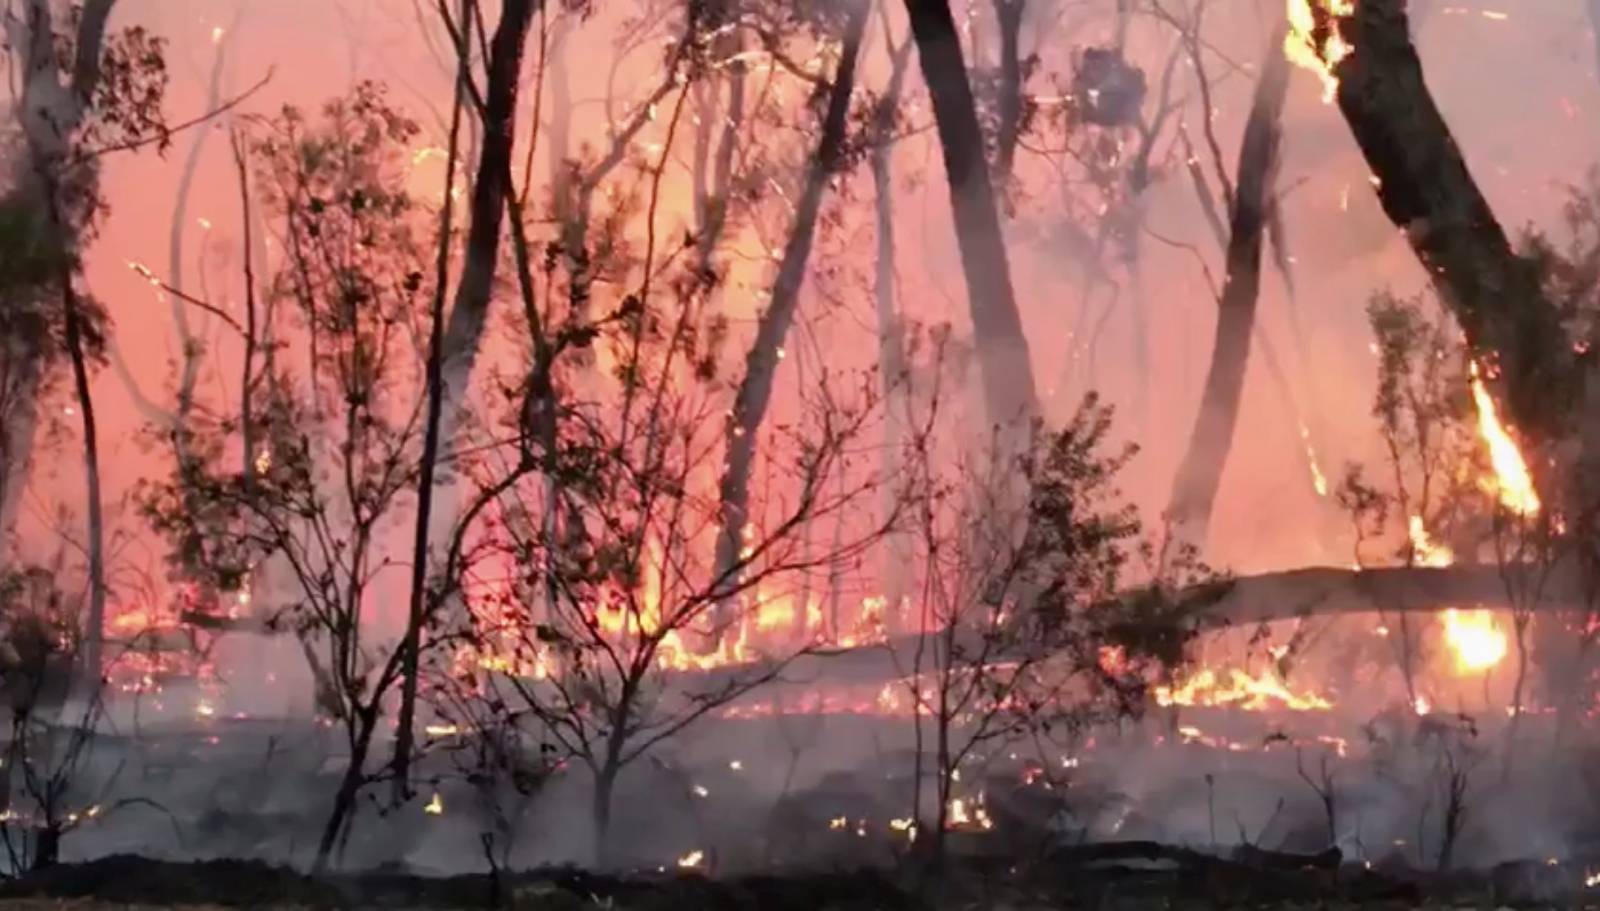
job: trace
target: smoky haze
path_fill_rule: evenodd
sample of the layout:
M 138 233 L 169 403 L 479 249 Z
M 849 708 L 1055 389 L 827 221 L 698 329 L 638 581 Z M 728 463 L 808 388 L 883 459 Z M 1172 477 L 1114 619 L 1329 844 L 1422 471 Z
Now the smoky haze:
M 120 0 L 112 26 L 140 25 L 168 41 L 167 117 L 177 124 L 229 103 L 229 108 L 173 135 L 171 149 L 107 156 L 101 178 L 108 214 L 85 254 L 83 286 L 106 307 L 113 328 L 107 363 L 93 375 L 111 546 L 113 615 L 179 598 L 162 564 L 168 552 L 130 502 L 134 487 L 172 467 L 151 418 L 170 401 L 183 353 L 174 320 L 184 319 L 206 352 L 197 387 L 201 401 L 236 394 L 241 342 L 223 323 L 153 287 L 146 274 L 233 313 L 242 305 L 243 230 L 228 129 L 292 105 L 309 111 L 371 79 L 420 124 L 407 190 L 434 206 L 444 179 L 454 59 L 435 9 L 420 0 Z M 1140 447 L 1121 484 L 1149 521 L 1158 520 L 1189 437 L 1211 353 L 1222 255 L 1197 201 L 1175 130 L 1156 140 L 1139 219 L 1137 270 L 1112 243 L 1096 261 L 1078 240 L 1101 198 L 1067 176 L 1061 130 L 1050 128 L 1083 49 L 1113 41 L 1115 4 L 1031 0 L 1021 45 L 1038 59 L 1027 87 L 1039 103 L 1001 204 L 1007 255 L 1044 415 L 1061 422 L 1090 390 L 1117 407 L 1116 435 Z M 1266 267 L 1243 399 L 1203 556 L 1211 565 L 1242 574 L 1352 562 L 1349 522 L 1318 484 L 1383 454 L 1370 412 L 1377 370 L 1365 305 L 1372 292 L 1422 293 L 1427 277 L 1381 208 L 1349 129 L 1312 74 L 1294 70 L 1283 120 L 1282 161 L 1275 184 L 1295 287 Z M 1345 663 L 1296 672 L 1304 692 L 1340 696 L 1338 708 L 1239 721 L 1217 706 L 1160 706 L 1146 724 L 1097 733 L 1093 747 L 1052 754 L 1088 798 L 1051 822 L 1064 831 L 1200 845 L 1240 842 L 1312 847 L 1323 812 L 1297 764 L 1370 737 L 1359 766 L 1341 772 L 1349 809 L 1334 839 L 1348 854 L 1375 858 L 1441 838 L 1416 826 L 1440 754 L 1396 746 L 1418 736 L 1407 690 L 1391 676 L 1354 682 Z M 825 661 L 738 703 L 754 718 L 730 712 L 675 739 L 625 774 L 618 800 L 622 855 L 637 864 L 670 866 L 696 851 L 710 851 L 719 870 L 757 867 L 775 831 L 851 829 L 871 815 L 878 830 L 904 815 L 906 732 L 883 733 L 876 685 L 839 698 L 869 710 L 807 713 L 805 690 L 830 674 Z M 1430 87 L 1502 225 L 1542 230 L 1561 243 L 1563 206 L 1600 154 L 1600 86 L 1591 21 L 1579 0 L 1413 0 L 1418 42 Z M 69 853 L 242 854 L 306 862 L 316 827 L 288 821 L 318 805 L 330 769 L 306 757 L 340 748 L 315 715 L 312 679 L 293 636 L 224 636 L 209 657 L 216 679 L 141 697 L 175 731 L 198 712 L 219 728 L 218 767 L 142 783 L 164 810 L 132 809 L 75 838 Z M 519 172 L 538 111 L 530 219 L 551 240 L 551 181 L 566 154 L 598 154 L 660 78 L 669 2 L 629 0 L 536 26 L 529 61 L 555 60 L 563 73 L 525 81 L 515 156 Z M 587 861 L 588 779 L 568 771 L 532 798 L 460 784 L 445 734 L 427 768 L 441 813 L 409 806 L 404 827 L 376 825 L 356 837 L 349 862 L 405 861 L 440 871 L 480 867 L 482 821 L 496 816 L 517 865 Z M 871 289 L 874 231 L 871 176 L 864 163 L 832 181 L 778 386 L 796 388 L 825 369 L 869 369 L 881 356 Z M 966 288 L 928 95 L 915 62 L 907 73 L 904 135 L 893 147 L 896 299 L 905 320 L 951 327 L 957 348 L 971 340 Z M 823 106 L 806 82 L 763 71 L 768 105 L 791 112 L 761 121 L 771 162 L 733 234 L 719 303 L 731 323 L 724 375 L 736 377 L 770 290 Z M 1233 170 L 1276 3 L 1216 3 L 1206 16 L 1215 133 L 1223 169 Z M 1586 810 L 1553 799 L 1551 790 L 1505 790 L 1474 812 L 1488 820 L 1460 850 L 1463 863 L 1568 853 L 1569 825 Z M 59 391 L 48 402 L 56 454 L 36 458 L 19 532 L 22 553 L 46 554 L 82 487 L 70 400 Z M 1367 650 L 1375 615 L 1275 626 L 1262 644 L 1245 634 L 1209 645 L 1209 661 L 1245 664 L 1312 627 L 1329 653 Z M 677 239 L 695 228 L 692 164 L 684 142 L 663 162 L 657 233 Z M 1212 167 L 1195 71 L 1181 58 L 1172 69 L 1172 100 L 1205 170 Z M 398 565 L 381 570 L 365 609 L 390 640 L 404 627 L 409 575 Z M 1155 90 L 1175 42 L 1171 29 L 1145 16 L 1132 27 L 1127 52 Z M 1495 713 L 1506 698 L 1508 679 L 1445 674 L 1446 711 Z M 859 98 L 882 91 L 892 67 L 883 24 L 871 13 L 858 81 Z M 990 4 L 973 2 L 964 38 L 973 71 L 997 66 Z M 662 102 L 624 167 L 642 173 L 668 140 L 670 102 Z M 522 342 L 494 316 L 482 353 L 488 374 L 525 356 Z M 953 394 L 970 430 L 983 401 L 975 368 Z M 218 794 L 223 767 L 261 767 L 258 789 Z M 1582 779 L 1576 752 L 1543 768 L 1546 784 Z M 997 776 L 1025 774 L 1027 757 L 996 756 Z M 832 848 L 782 843 L 798 855 L 836 863 Z M 798 401 L 780 391 L 774 413 L 795 419 Z M 848 580 L 849 598 L 871 595 L 874 580 Z M 387 531 L 400 551 L 412 532 L 406 521 Z M 1280 384 L 1261 355 L 1265 340 L 1284 374 Z M 1132 154 L 1139 137 L 1130 129 L 1110 136 Z M 283 241 L 268 230 L 262 249 L 271 261 Z M 1553 739 L 1548 722 L 1535 721 L 1526 736 Z M 98 776 L 113 780 L 115 760 L 98 758 Z M 898 4 L 890 4 L 895 35 L 905 33 Z M 268 821 L 242 821 L 254 806 Z

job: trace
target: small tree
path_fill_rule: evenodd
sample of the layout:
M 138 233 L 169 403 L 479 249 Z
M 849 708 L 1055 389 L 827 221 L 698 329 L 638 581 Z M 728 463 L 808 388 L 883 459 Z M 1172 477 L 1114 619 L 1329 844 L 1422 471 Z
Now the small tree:
M 934 862 L 942 860 L 962 763 L 1025 738 L 1044 738 L 1064 744 L 1091 725 L 1140 715 L 1149 681 L 1180 663 L 1194 629 L 1173 593 L 1202 571 L 1188 551 L 1162 563 L 1141 540 L 1137 513 L 1121 501 L 1114 481 L 1135 450 L 1106 451 L 1112 411 L 1090 395 L 1060 431 L 1035 427 L 1032 445 L 1008 463 L 979 473 L 958 459 L 954 470 L 940 470 L 925 433 L 918 437 L 911 460 L 920 477 L 915 512 L 919 582 L 917 636 L 907 644 L 890 647 L 913 698 L 918 761 L 912 818 L 923 819 L 921 755 L 930 736 L 935 787 L 931 840 Z M 1149 566 L 1166 566 L 1161 577 L 1138 582 L 1134 577 L 1141 556 Z M 1028 496 L 1019 504 L 1011 493 L 1019 477 Z
M 173 542 L 176 573 L 219 592 L 238 591 L 258 562 L 277 557 L 291 581 L 273 618 L 299 635 L 317 681 L 319 707 L 341 725 L 350 754 L 318 846 L 315 864 L 323 868 L 350 823 L 359 791 L 370 779 L 366 761 L 388 696 L 400 677 L 403 650 L 374 643 L 371 596 L 377 576 L 396 561 L 390 532 L 415 478 L 421 402 L 419 345 L 428 293 L 417 236 L 418 207 L 403 190 L 402 156 L 418 127 L 388 103 L 380 86 L 363 82 L 349 97 L 328 103 L 314 122 L 292 107 L 257 125 L 254 147 L 264 202 L 277 227 L 284 260 L 268 291 L 284 318 L 297 320 L 295 342 L 271 360 L 275 371 L 245 397 L 255 451 L 242 461 L 228 453 L 241 422 L 230 413 L 191 423 L 191 438 L 171 478 L 147 485 L 142 496 L 153 526 Z
M 760 468 L 763 495 L 754 499 L 738 557 L 730 567 L 721 565 L 713 548 L 722 515 L 714 493 L 723 439 L 719 417 L 727 406 L 717 376 L 723 321 L 704 316 L 705 276 L 692 272 L 653 282 L 655 295 L 632 294 L 602 320 L 553 326 L 529 307 L 533 367 L 518 391 L 516 456 L 479 462 L 480 489 L 451 548 L 441 589 L 463 592 L 472 609 L 473 627 L 458 632 L 470 643 L 449 685 L 470 695 L 457 703 L 478 707 L 478 726 L 513 725 L 589 770 L 593 777 L 594 856 L 602 865 L 613 860 L 612 804 L 619 773 L 653 748 L 769 680 L 814 643 L 792 637 L 792 612 L 806 610 L 793 598 L 806 573 L 848 564 L 881 539 L 886 522 L 854 528 L 819 554 L 802 546 L 805 523 L 843 514 L 870 515 L 880 478 L 857 472 L 851 456 L 877 409 L 875 379 L 863 376 L 857 384 L 826 372 L 803 394 L 797 419 L 767 431 Z M 594 400 L 580 398 L 557 383 L 579 345 L 604 350 L 613 364 L 613 394 Z M 532 278 L 520 253 L 525 300 L 531 301 Z M 717 654 L 699 655 L 692 643 L 722 642 Z

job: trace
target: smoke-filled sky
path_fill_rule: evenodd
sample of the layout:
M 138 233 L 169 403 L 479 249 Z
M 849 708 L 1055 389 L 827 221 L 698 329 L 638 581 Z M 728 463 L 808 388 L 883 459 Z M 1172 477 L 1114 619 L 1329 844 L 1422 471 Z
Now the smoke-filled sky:
M 1482 186 L 1507 228 L 1535 225 L 1556 231 L 1565 191 L 1596 159 L 1600 103 L 1592 28 L 1580 0 L 1419 1 L 1420 43 L 1430 84 Z M 1408 293 L 1420 287 L 1421 272 L 1376 205 L 1360 158 L 1336 109 L 1321 102 L 1317 80 L 1297 71 L 1286 116 L 1285 159 L 1280 179 L 1297 284 L 1298 344 L 1282 282 L 1269 277 L 1259 312 L 1303 409 L 1319 409 L 1325 423 L 1322 471 L 1335 478 L 1344 460 L 1368 456 L 1374 436 L 1367 415 L 1373 368 L 1362 307 L 1369 292 L 1384 285 Z M 158 403 L 168 394 L 177 347 L 170 311 L 127 263 L 139 262 L 190 291 L 226 305 L 237 297 L 238 210 L 224 118 L 179 134 L 165 157 L 147 151 L 108 160 L 104 179 L 110 215 L 89 256 L 88 284 L 115 318 L 115 345 L 128 373 L 108 366 L 97 376 L 110 504 L 159 464 L 135 439 L 144 422 L 129 381 Z M 215 55 L 227 52 L 219 89 L 226 99 L 271 76 L 235 113 L 271 113 L 284 103 L 310 107 L 364 79 L 381 80 L 424 127 L 424 145 L 442 145 L 450 81 L 432 5 L 415 0 L 121 0 L 113 24 L 141 24 L 170 41 L 169 119 L 183 122 L 204 110 Z M 1094 383 L 1123 408 L 1122 430 L 1145 447 L 1129 482 L 1148 515 L 1160 510 L 1193 418 L 1211 344 L 1214 307 L 1206 279 L 1221 280 L 1220 259 L 1175 152 L 1165 160 L 1148 198 L 1145 290 L 1151 345 L 1148 376 L 1135 375 L 1126 288 L 1094 341 Z M 1339 521 L 1320 519 L 1297 427 L 1263 369 L 1259 346 L 1252 357 L 1238 436 L 1220 494 L 1212 560 L 1240 570 L 1343 559 L 1337 540 L 1317 537 Z M 1042 395 L 1063 415 L 1090 378 L 1067 364 L 1072 328 L 1080 323 L 1082 268 L 1060 245 L 1063 194 L 1046 158 L 1024 151 L 1011 234 L 1011 260 Z M 964 325 L 966 308 L 932 129 L 919 129 L 898 146 L 901 306 L 908 317 Z M 603 0 L 564 40 L 579 140 L 600 138 L 605 117 L 619 118 L 654 82 L 660 42 L 633 49 L 618 62 L 617 36 L 637 17 L 660 17 L 647 0 Z M 1024 43 L 1042 58 L 1029 89 L 1040 96 L 1059 95 L 1074 50 L 1110 36 L 1110 4 L 1037 2 Z M 815 317 L 823 297 L 840 298 L 813 329 L 829 348 L 869 359 L 875 350 L 872 305 L 864 290 L 849 300 L 847 283 L 812 282 L 804 308 Z M 1205 35 L 1221 59 L 1253 67 L 1265 50 L 1270 0 L 1212 2 Z M 871 182 L 864 165 L 829 198 L 841 232 L 819 246 L 813 267 L 871 247 Z M 1231 171 L 1253 78 L 1215 61 L 1217 137 Z M 176 190 L 194 142 L 207 135 L 183 228 L 182 276 L 169 275 Z M 1171 45 L 1170 30 L 1141 19 L 1129 47 L 1154 84 Z M 737 268 L 730 311 L 747 316 L 772 267 L 757 258 Z M 37 473 L 43 492 L 77 489 L 76 458 L 44 458 Z M 780 243 L 785 225 L 769 212 L 740 244 L 754 254 Z M 874 19 L 864 88 L 880 91 L 886 70 L 882 33 Z M 226 337 L 212 326 L 218 347 L 205 383 L 231 383 Z M 910 122 L 925 128 L 931 119 L 914 67 Z M 667 201 L 686 224 L 685 162 Z M 804 161 L 808 133 L 772 138 L 793 145 L 783 160 Z M 415 191 L 437 193 L 438 168 L 419 167 Z M 136 517 L 124 509 L 116 524 L 135 539 L 141 534 Z M 1177 95 L 1193 99 L 1194 82 L 1180 65 Z M 1150 406 L 1142 421 L 1132 412 L 1140 382 Z M 152 545 L 134 544 L 130 560 L 157 559 Z M 1197 136 L 1199 107 L 1191 100 L 1184 112 Z M 1084 326 L 1099 323 L 1102 294 Z M 797 110 L 803 87 L 787 84 Z M 904 34 L 897 3 L 892 28 Z

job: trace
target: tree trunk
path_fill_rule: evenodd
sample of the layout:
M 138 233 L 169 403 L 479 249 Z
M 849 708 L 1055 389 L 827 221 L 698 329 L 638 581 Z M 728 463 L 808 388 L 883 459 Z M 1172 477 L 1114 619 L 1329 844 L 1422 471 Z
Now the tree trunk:
M 100 61 L 106 28 L 115 0 L 86 0 L 77 21 L 72 60 L 65 75 L 56 40 L 55 15 L 48 0 L 25 0 L 15 15 L 11 9 L 0 20 L 6 42 L 20 62 L 14 85 L 19 96 L 14 110 L 30 154 L 22 156 L 6 200 L 0 200 L 0 208 L 15 206 L 24 211 L 34 211 L 40 227 L 55 220 L 55 195 L 41 185 L 41 172 L 57 185 L 69 184 L 87 201 L 94 197 L 97 184 L 94 163 L 77 166 L 72 174 L 59 173 L 68 155 L 70 142 L 85 117 L 100 79 Z M 38 425 L 38 400 L 53 360 L 53 346 L 39 343 L 30 330 L 40 300 L 52 297 L 48 288 L 54 275 L 38 288 L 14 288 L 0 303 L 0 330 L 11 336 L 1 340 L 9 390 L 3 431 L 4 477 L 0 487 L 0 538 L 12 534 L 28 477 Z M 61 246 L 57 252 L 65 256 L 75 251 L 79 240 L 72 213 L 62 213 L 65 228 L 46 242 Z
M 1020 138 L 1022 115 L 1022 90 L 1023 78 L 1020 51 L 1020 29 L 1027 0 L 993 0 L 1000 40 L 1000 67 L 999 120 L 996 139 L 996 182 L 1002 182 L 1010 177 L 1013 169 L 1016 148 Z
M 357 798 L 365 777 L 364 769 L 376 724 L 376 707 L 368 713 L 356 716 L 355 723 L 359 726 L 351 743 L 351 755 L 321 835 L 313 867 L 314 874 L 327 871 L 334 850 L 351 821 Z
M 505 0 L 489 50 L 482 116 L 484 132 L 472 194 L 464 263 L 443 338 L 440 372 L 441 404 L 439 408 L 437 436 L 441 448 L 447 450 L 454 442 L 486 324 L 511 176 L 522 59 L 533 16 L 542 5 L 542 0 Z M 455 514 L 453 499 L 445 489 L 433 491 L 437 508 L 431 517 L 430 552 L 448 533 Z
M 1271 40 L 1242 143 L 1230 223 L 1226 278 L 1222 294 L 1210 369 L 1187 452 L 1177 474 L 1167 515 L 1177 540 L 1203 546 L 1221 476 L 1236 427 L 1260 287 L 1264 223 L 1278 157 L 1281 114 L 1288 82 L 1288 63 L 1281 51 L 1282 30 Z
M 905 443 L 905 425 L 911 418 L 911 394 L 903 325 L 895 299 L 895 248 L 892 158 L 892 131 L 899 108 L 912 44 L 909 38 L 893 51 L 891 76 L 876 112 L 870 158 L 874 184 L 876 239 L 874 290 L 879 338 L 879 364 L 885 407 L 883 470 L 885 478 L 899 477 Z M 886 541 L 881 586 L 889 608 L 897 612 L 906 593 L 907 574 L 914 565 L 913 541 L 905 534 L 892 532 Z M 885 485 L 883 506 L 885 520 L 894 513 L 899 494 L 894 485 Z
M 593 855 L 596 866 L 602 870 L 608 868 L 613 858 L 610 841 L 610 829 L 615 785 L 619 770 L 609 758 L 606 765 L 596 773 L 591 806 L 591 817 L 593 828 Z
M 1372 172 L 1382 207 L 1394 224 L 1400 228 L 1461 327 L 1473 352 L 1498 368 L 1487 371 L 1500 388 L 1511 422 L 1542 440 L 1555 440 L 1578 390 L 1572 380 L 1573 360 L 1556 310 L 1543 295 L 1536 267 L 1515 252 L 1474 180 L 1426 85 L 1419 57 L 1411 41 L 1404 0 L 1360 0 L 1353 15 L 1335 23 L 1352 50 L 1336 67 L 1338 104 Z
M 924 78 L 930 93 L 945 166 L 970 309 L 989 422 L 1000 426 L 1031 419 L 1037 411 L 1036 394 L 1027 341 L 1024 335 L 1009 270 L 1006 250 L 984 154 L 983 140 L 955 26 L 947 0 L 905 0 Z
M 815 156 L 812 161 L 768 305 L 747 358 L 745 375 L 738 389 L 728 430 L 726 466 L 720 484 L 722 518 L 716 546 L 714 584 L 723 594 L 717 613 L 717 637 L 730 620 L 731 594 L 738 586 L 736 570 L 740 563 L 744 529 L 748 518 L 751 475 L 754 467 L 758 434 L 771 398 L 782 347 L 797 310 L 825 190 L 842 163 L 857 64 L 869 3 L 853 5 L 844 38 L 844 44 Z
M 81 419 L 86 490 L 87 548 L 89 583 L 89 601 L 83 633 L 84 651 L 83 666 L 87 681 L 92 688 L 98 689 L 102 672 L 101 656 L 107 596 L 105 568 L 104 522 L 96 422 L 83 338 L 82 313 L 74 287 L 71 268 L 63 264 L 60 277 L 65 321 L 65 341 L 72 368 L 77 405 Z
M 402 641 L 401 688 L 393 762 L 393 797 L 396 805 L 410 798 L 409 777 L 420 672 L 421 635 L 425 624 L 428 575 L 431 554 L 429 546 L 435 478 L 439 449 L 443 397 L 442 374 L 444 303 L 448 281 L 454 206 L 450 202 L 458 151 L 464 88 L 469 75 L 467 48 L 457 47 L 458 67 L 448 142 L 447 162 L 433 296 L 426 373 L 427 410 L 419 475 L 407 623 Z M 459 22 L 470 22 L 473 0 L 461 0 Z

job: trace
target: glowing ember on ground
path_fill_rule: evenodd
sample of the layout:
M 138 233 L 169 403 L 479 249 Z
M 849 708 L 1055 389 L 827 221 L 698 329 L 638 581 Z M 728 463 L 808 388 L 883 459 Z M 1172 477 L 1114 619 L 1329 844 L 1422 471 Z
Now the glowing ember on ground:
M 1339 33 L 1336 20 L 1354 14 L 1353 0 L 1287 0 L 1288 31 L 1284 44 L 1285 57 L 1292 63 L 1316 74 L 1324 86 L 1323 102 L 1330 103 L 1337 94 L 1338 80 L 1333 69 L 1353 51 Z
M 1496 666 L 1507 654 L 1507 637 L 1495 624 L 1493 613 L 1487 610 L 1462 611 L 1452 608 L 1444 611 L 1445 639 L 1452 652 L 1454 673 L 1464 676 L 1483 672 Z
M 1483 384 L 1477 362 L 1469 363 L 1471 391 L 1478 418 L 1478 431 L 1488 449 L 1495 476 L 1493 488 L 1500 502 L 1505 508 L 1518 515 L 1529 516 L 1538 513 L 1541 505 L 1525 461 L 1516 444 L 1499 420 L 1494 402 Z
M 1294 693 L 1285 683 L 1267 674 L 1254 676 L 1237 668 L 1228 669 L 1225 683 L 1214 669 L 1203 668 L 1174 687 L 1156 686 L 1155 691 L 1156 702 L 1162 706 L 1231 706 L 1248 711 L 1260 711 L 1277 705 L 1296 711 L 1329 710 L 1334 703 L 1313 692 Z

